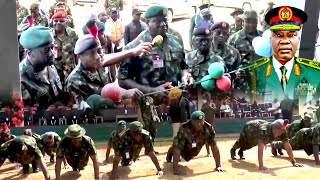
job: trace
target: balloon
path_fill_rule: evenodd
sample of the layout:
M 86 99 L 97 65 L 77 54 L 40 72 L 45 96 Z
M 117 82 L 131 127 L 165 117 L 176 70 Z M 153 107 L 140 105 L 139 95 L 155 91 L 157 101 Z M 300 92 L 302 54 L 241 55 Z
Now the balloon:
M 270 40 L 272 33 L 270 29 L 268 29 L 264 31 L 262 37 L 268 41 L 270 41 Z
M 216 80 L 216 84 L 219 89 L 225 91 L 229 89 L 230 89 L 231 85 L 231 80 L 226 76 L 222 76 L 222 77 Z
M 207 90 L 213 90 L 215 86 L 215 80 L 213 79 L 212 78 L 210 75 L 208 75 L 204 76 L 201 80 L 202 81 L 201 84 L 202 87 Z
M 211 64 L 208 69 L 208 72 L 211 78 L 217 79 L 222 77 L 224 73 L 224 67 L 221 63 L 217 62 L 215 62 Z
M 107 98 L 113 100 L 114 102 L 118 102 L 122 100 L 122 95 L 120 91 L 121 91 L 120 87 L 119 87 L 115 85 L 110 83 L 111 84 L 107 84 L 102 88 L 101 95 L 102 98 Z
M 101 97 L 101 96 L 97 94 L 92 94 L 94 95 L 89 96 L 86 101 L 89 106 L 90 106 L 93 110 L 100 101 Z
M 255 53 L 259 55 L 260 56 L 266 57 L 270 57 L 272 54 L 272 49 L 271 42 L 266 40 L 265 38 L 259 36 L 255 38 L 254 38 L 252 42 L 253 48 L 254 46 Z

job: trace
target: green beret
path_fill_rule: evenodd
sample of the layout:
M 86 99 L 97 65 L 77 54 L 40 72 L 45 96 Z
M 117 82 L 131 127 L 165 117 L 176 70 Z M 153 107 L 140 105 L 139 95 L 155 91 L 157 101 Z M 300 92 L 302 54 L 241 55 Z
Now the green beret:
M 160 16 L 165 16 L 163 17 L 167 16 L 168 9 L 164 6 L 152 6 L 148 8 L 144 15 L 144 18 L 149 19 L 153 17 Z
M 115 109 L 116 107 L 116 106 L 113 100 L 112 100 L 108 98 L 103 98 L 101 97 L 100 101 L 97 103 L 95 109 L 107 109 L 105 108 L 111 109 Z
M 100 101 L 101 97 L 101 96 L 97 94 L 92 94 L 94 95 L 90 95 L 86 100 L 87 104 L 93 109 L 95 108 Z
M 98 29 L 99 33 L 101 31 L 105 31 L 105 24 L 104 23 L 100 21 L 96 21 L 96 22 Z M 84 35 L 89 34 L 86 23 L 82 28 L 83 32 Z
M 86 51 L 87 50 L 95 48 L 99 46 L 99 44 L 96 39 L 96 38 L 91 35 L 92 34 L 88 34 L 83 36 L 78 39 L 75 45 L 74 52 L 77 56 L 78 55 Z
M 249 10 L 251 11 L 244 11 L 242 18 L 245 19 L 254 19 L 258 18 L 257 12 L 253 10 Z
M 142 123 L 138 121 L 135 121 L 131 122 L 129 126 L 131 127 L 129 127 L 131 131 L 136 131 L 143 127 Z
M 126 125 L 126 122 L 123 120 L 119 120 L 121 121 L 118 121 L 117 125 L 118 123 L 118 126 L 122 125 Z
M 194 111 L 191 115 L 191 119 L 194 120 L 204 120 L 205 118 L 205 113 L 201 111 Z
M 211 31 L 207 28 L 195 28 L 193 32 L 193 35 L 196 36 L 211 36 Z
M 20 39 L 20 43 L 23 47 L 27 49 L 31 49 L 41 47 L 52 43 L 52 38 L 50 33 L 50 29 L 46 27 L 40 26 L 35 26 L 27 29 L 26 31 L 22 32 Z

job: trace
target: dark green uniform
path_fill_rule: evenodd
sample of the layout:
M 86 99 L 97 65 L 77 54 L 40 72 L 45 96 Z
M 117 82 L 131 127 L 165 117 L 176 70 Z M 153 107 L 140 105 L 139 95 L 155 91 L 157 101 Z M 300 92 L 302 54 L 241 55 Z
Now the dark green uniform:
M 57 152 L 57 148 L 61 140 L 61 138 L 57 133 L 53 132 L 48 132 L 46 133 L 41 135 L 40 140 L 38 144 L 38 146 L 44 156 L 46 152 L 49 156 L 53 155 L 53 152 Z M 49 147 L 47 146 L 48 138 L 49 136 L 53 136 L 54 140 L 54 145 L 53 147 Z
M 58 157 L 56 158 L 66 158 L 68 164 L 74 169 L 76 169 L 83 170 L 85 166 L 87 166 L 89 160 L 89 156 L 96 155 L 97 153 L 95 145 L 93 141 L 90 137 L 84 135 L 82 138 L 82 147 L 80 148 L 73 148 L 70 146 L 71 142 L 70 138 L 66 137 L 62 139 L 58 147 L 56 156 Z
M 17 136 L 11 135 L 7 136 L 6 134 L 2 133 L 0 133 L 0 146 L 4 143 L 10 140 L 15 138 Z
M 17 7 L 16 13 L 17 17 L 17 24 L 20 25 L 23 20 L 29 13 L 28 14 L 28 9 L 20 5 L 18 9 Z
M 236 27 L 236 24 L 231 24 L 229 28 L 229 34 L 230 36 L 234 34 L 243 29 L 242 25 L 241 27 Z
M 302 120 L 296 120 L 290 124 L 286 127 L 286 131 L 289 139 L 290 139 L 301 129 L 305 127 L 303 127 L 303 123 L 302 121 L 304 120 L 300 119 Z

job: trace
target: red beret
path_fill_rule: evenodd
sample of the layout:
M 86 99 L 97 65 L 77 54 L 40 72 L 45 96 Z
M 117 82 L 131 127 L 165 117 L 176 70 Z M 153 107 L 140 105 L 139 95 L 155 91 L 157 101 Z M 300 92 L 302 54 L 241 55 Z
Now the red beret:
M 55 13 L 52 17 L 52 19 L 61 18 L 67 18 L 68 16 L 67 12 L 63 11 L 59 11 Z

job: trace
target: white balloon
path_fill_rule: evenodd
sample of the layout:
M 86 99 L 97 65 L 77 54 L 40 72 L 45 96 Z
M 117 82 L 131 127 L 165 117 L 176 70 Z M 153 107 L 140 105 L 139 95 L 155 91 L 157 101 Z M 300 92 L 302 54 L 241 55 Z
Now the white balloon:
M 258 36 L 259 37 L 254 38 L 252 42 L 253 48 L 254 46 L 255 53 L 259 55 L 260 56 L 266 57 L 270 57 L 272 55 L 272 51 L 271 42 L 266 40 L 265 38 Z
M 268 29 L 264 31 L 262 37 L 269 41 L 270 41 L 272 33 L 270 29 Z

